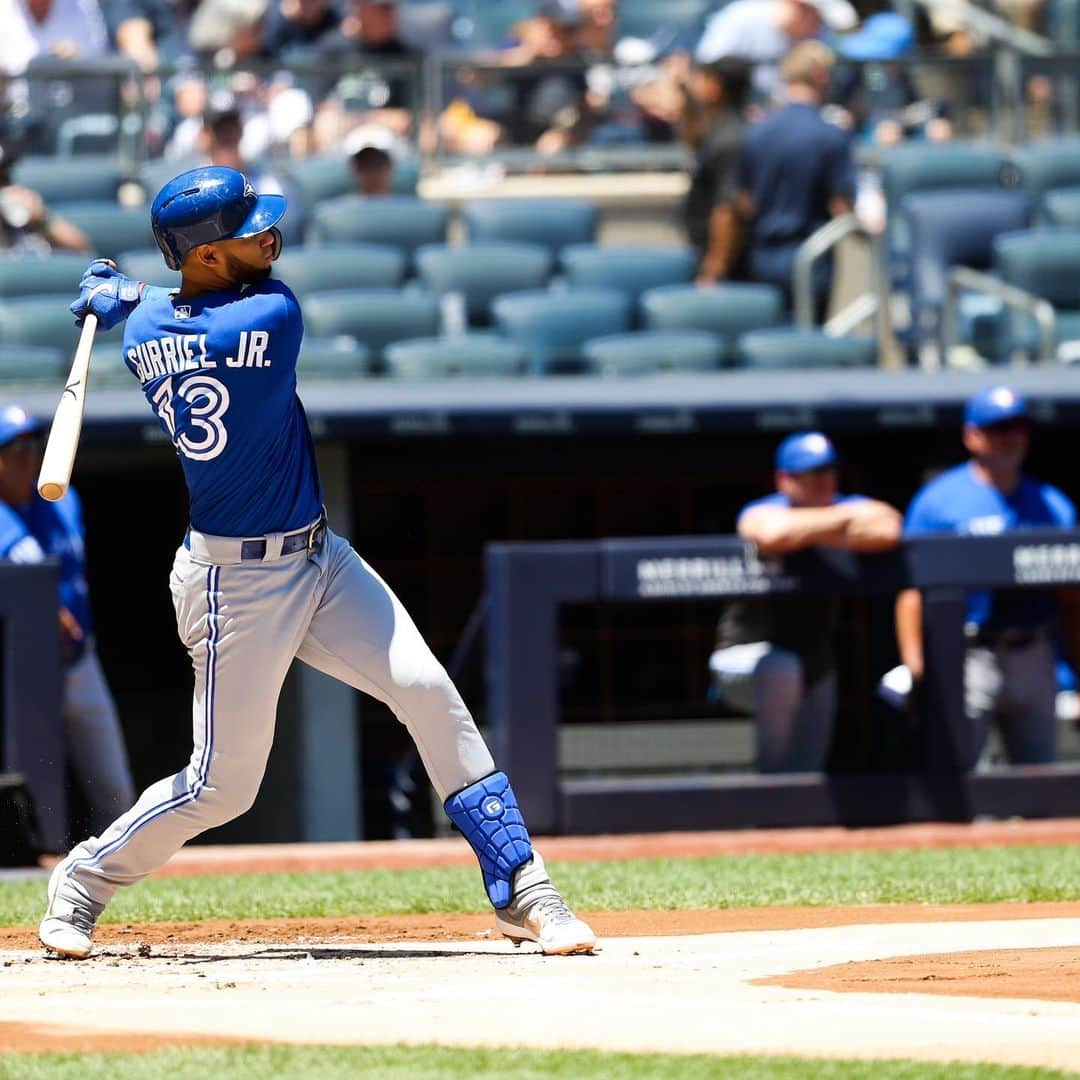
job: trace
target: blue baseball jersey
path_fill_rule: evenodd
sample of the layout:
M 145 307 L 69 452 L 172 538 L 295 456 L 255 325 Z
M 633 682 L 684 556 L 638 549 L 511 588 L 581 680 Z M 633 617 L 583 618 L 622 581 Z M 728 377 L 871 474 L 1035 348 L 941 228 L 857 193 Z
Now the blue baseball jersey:
M 80 500 L 70 487 L 64 497 L 56 502 L 45 501 L 35 491 L 27 503 L 16 507 L 0 503 L 0 558 L 22 563 L 38 562 L 51 557 L 59 560 L 59 602 L 70 611 L 83 630 L 84 641 L 73 643 L 74 654 L 69 659 L 77 659 L 82 653 L 85 641 L 92 631 L 89 597 L 85 571 L 84 530 Z
M 760 507 L 772 507 L 791 508 L 790 500 L 786 495 L 780 492 L 775 492 L 767 496 L 756 499 L 745 505 L 738 514 L 737 521 L 750 511 Z M 832 505 L 837 505 L 854 501 L 862 501 L 867 497 L 860 495 L 855 494 L 851 495 L 837 495 Z
M 1023 475 L 1015 492 L 1005 494 L 979 479 L 969 462 L 949 470 L 928 483 L 914 497 L 905 517 L 904 536 L 946 532 L 970 536 L 995 535 L 1014 529 L 1045 527 L 1071 528 L 1075 525 L 1076 515 L 1074 504 L 1058 489 Z M 1033 589 L 969 590 L 967 618 L 970 624 L 991 630 L 1032 628 L 1049 624 L 1056 618 L 1056 601 L 1051 591 Z
M 127 321 L 124 338 L 124 358 L 178 452 L 188 488 L 191 528 L 213 535 L 243 538 L 298 530 L 318 517 L 323 503 L 312 438 L 296 388 L 296 366 L 304 327 L 299 302 L 284 283 L 269 279 L 256 285 L 184 298 L 162 289 L 151 289 Z

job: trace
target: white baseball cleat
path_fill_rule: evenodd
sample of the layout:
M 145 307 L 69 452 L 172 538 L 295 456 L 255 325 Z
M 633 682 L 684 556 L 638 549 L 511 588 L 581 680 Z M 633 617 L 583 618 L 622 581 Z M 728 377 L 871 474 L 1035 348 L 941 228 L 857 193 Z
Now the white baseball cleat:
M 95 922 L 105 906 L 90 900 L 81 886 L 65 874 L 63 861 L 54 868 L 50 878 L 48 893 L 48 907 L 39 927 L 39 939 L 46 949 L 64 958 L 83 959 L 90 955 L 92 948 L 91 938 Z
M 513 895 L 509 906 L 495 911 L 496 924 L 500 932 L 517 946 L 523 941 L 536 941 L 545 955 L 566 955 L 592 953 L 596 945 L 596 936 L 589 926 L 574 915 L 548 877 L 542 857 L 535 851 L 532 859 L 514 872 Z

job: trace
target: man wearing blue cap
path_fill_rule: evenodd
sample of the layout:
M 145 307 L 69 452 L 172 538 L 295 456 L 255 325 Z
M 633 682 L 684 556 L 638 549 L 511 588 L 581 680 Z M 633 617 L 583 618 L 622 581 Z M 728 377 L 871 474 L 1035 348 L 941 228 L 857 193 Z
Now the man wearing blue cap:
M 965 683 L 966 708 L 976 733 L 967 767 L 975 766 L 992 720 L 998 724 L 1009 759 L 1015 763 L 1042 763 L 1054 760 L 1056 687 L 1054 641 L 1057 621 L 1057 600 L 1052 590 L 970 590 L 967 601 Z M 1029 446 L 1031 425 L 1027 400 L 1011 388 L 1000 386 L 977 393 L 967 402 L 962 440 L 971 459 L 937 477 L 916 493 L 904 519 L 904 536 L 943 532 L 972 536 L 995 535 L 1012 529 L 1075 526 L 1075 507 L 1062 492 L 1021 472 Z M 921 592 L 910 588 L 899 595 L 896 607 L 896 625 L 900 657 L 917 686 L 924 672 Z
M 60 561 L 59 622 L 64 661 L 63 711 L 70 764 L 88 804 L 93 831 L 101 830 L 134 799 L 134 790 L 117 712 L 94 648 L 84 560 L 83 526 L 79 499 L 71 487 L 59 502 L 47 502 L 36 493 L 35 482 L 41 463 L 40 422 L 19 405 L 0 406 L 0 558 L 22 563 L 38 562 L 48 557 Z
M 831 742 L 836 706 L 835 658 L 832 639 L 839 610 L 839 600 L 818 595 L 792 595 L 742 599 L 729 603 L 719 626 L 717 648 L 709 661 L 715 683 L 724 701 L 757 716 L 756 765 L 761 772 L 821 771 Z M 785 555 L 820 546 L 865 553 L 885 550 L 898 544 L 901 525 L 900 514 L 888 504 L 862 496 L 838 494 L 837 453 L 831 441 L 819 431 L 793 434 L 779 446 L 776 456 L 776 492 L 747 505 L 740 513 L 737 525 L 739 535 L 754 542 L 763 556 Z

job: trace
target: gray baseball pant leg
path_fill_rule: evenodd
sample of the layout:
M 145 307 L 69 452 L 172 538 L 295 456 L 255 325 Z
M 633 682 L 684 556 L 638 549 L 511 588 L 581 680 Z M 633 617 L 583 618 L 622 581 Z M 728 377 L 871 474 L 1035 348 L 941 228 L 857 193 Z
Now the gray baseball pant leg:
M 384 702 L 407 728 L 441 801 L 496 769 L 493 759 L 455 685 L 429 648 L 406 609 L 382 579 L 343 538 L 328 532 L 325 552 L 327 586 L 296 656 L 306 663 Z
M 976 765 L 985 744 L 991 722 L 997 722 L 1010 763 L 1016 764 L 1038 764 L 1051 762 L 1055 759 L 1056 736 L 1056 700 L 1057 684 L 1052 643 L 1044 639 L 1022 649 L 997 649 L 969 646 L 965 658 L 965 690 L 966 710 L 974 729 L 974 743 L 965 765 L 969 769 Z
M 753 714 L 756 719 L 756 768 L 762 772 L 818 771 L 822 768 L 831 740 L 835 717 L 836 689 L 835 674 L 830 672 L 809 689 L 805 688 L 802 662 L 796 654 L 763 641 L 716 650 L 709 662 L 723 696 L 735 706 Z
M 135 794 L 127 754 L 116 709 L 95 650 L 89 643 L 83 656 L 65 671 L 62 713 L 65 723 L 68 753 L 72 768 L 87 800 L 91 817 L 91 829 L 96 835 L 134 802 Z

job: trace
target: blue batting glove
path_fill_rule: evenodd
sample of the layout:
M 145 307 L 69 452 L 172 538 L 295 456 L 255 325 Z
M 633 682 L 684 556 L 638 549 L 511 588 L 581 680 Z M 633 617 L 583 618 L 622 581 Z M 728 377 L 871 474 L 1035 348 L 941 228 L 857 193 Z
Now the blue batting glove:
M 97 259 L 90 264 L 79 283 L 80 296 L 68 309 L 76 316 L 76 325 L 81 326 L 86 315 L 91 312 L 96 316 L 102 329 L 110 329 L 128 317 L 140 301 L 144 283 L 125 277 L 109 260 Z

